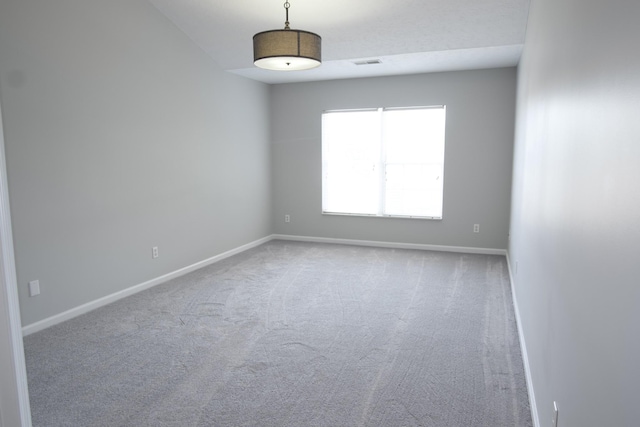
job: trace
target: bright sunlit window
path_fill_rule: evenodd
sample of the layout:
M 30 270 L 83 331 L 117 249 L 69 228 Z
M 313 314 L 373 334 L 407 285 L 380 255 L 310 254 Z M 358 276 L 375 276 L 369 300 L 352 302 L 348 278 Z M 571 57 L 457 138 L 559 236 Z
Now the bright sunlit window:
M 443 188 L 445 129 L 445 106 L 328 111 L 322 114 L 322 133 L 323 213 L 332 214 L 405 217 L 441 219 L 443 211 Z

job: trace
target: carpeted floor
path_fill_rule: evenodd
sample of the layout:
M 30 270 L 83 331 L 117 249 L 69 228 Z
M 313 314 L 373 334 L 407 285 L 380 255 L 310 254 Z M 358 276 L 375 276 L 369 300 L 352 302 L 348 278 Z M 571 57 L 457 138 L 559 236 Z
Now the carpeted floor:
M 516 331 L 505 257 L 274 241 L 25 338 L 25 348 L 34 426 L 176 426 L 345 427 L 360 426 L 393 427 L 430 426 L 532 426 L 520 349 Z

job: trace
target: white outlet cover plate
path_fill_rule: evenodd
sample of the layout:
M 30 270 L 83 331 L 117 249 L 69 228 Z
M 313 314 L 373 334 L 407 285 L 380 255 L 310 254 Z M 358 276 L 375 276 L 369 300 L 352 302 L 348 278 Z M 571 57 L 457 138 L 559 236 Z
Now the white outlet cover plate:
M 39 280 L 36 280 L 29 282 L 29 295 L 32 296 L 32 297 L 40 294 L 40 289 Z

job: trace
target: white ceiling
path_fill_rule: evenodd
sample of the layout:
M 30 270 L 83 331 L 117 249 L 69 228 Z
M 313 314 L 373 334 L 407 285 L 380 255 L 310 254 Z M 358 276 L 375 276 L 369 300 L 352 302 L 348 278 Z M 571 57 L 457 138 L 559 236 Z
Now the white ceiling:
M 315 32 L 322 37 L 323 63 L 320 68 L 304 71 L 267 71 L 253 66 L 252 38 L 255 33 L 266 30 L 283 28 L 285 19 L 284 0 L 148 0 L 208 54 L 225 70 L 256 80 L 268 83 L 280 83 L 472 69 L 512 66 L 517 65 L 522 49 L 530 0 L 290 0 L 289 18 L 292 28 Z M 355 65 L 356 60 L 379 59 L 382 63 L 373 65 Z

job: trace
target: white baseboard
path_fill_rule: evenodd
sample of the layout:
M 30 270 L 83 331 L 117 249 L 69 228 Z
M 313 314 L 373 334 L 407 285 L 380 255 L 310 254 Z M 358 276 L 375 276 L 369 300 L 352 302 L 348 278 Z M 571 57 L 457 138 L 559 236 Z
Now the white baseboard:
M 533 385 L 526 344 L 521 321 L 518 303 L 515 291 L 515 284 L 513 272 L 508 252 L 506 254 L 511 286 L 511 290 L 516 321 L 524 367 L 529 398 L 532 419 L 534 427 L 540 427 L 540 424 L 535 396 L 535 391 Z
M 506 256 L 507 251 L 502 249 L 467 247 L 408 243 L 361 240 L 316 237 L 275 234 L 271 238 L 282 240 L 310 242 L 339 244 L 390 248 L 403 249 L 408 249 L 427 250 L 448 252 L 467 253 L 480 254 L 499 255 Z
M 22 332 L 23 337 L 29 335 L 111 303 L 191 272 L 275 239 L 283 240 L 341 244 L 363 246 L 441 251 L 448 252 L 468 253 L 498 255 L 507 255 L 506 250 L 500 249 L 464 247 L 421 244 L 344 239 L 274 234 L 185 267 L 172 272 L 106 296 L 42 320 L 23 327 Z
M 121 299 L 150 288 L 175 278 L 186 274 L 224 259 L 265 243 L 273 239 L 272 235 L 267 237 L 257 240 L 209 258 L 172 272 L 150 280 L 79 306 L 26 326 L 22 327 L 22 335 L 26 336 L 86 313 Z

